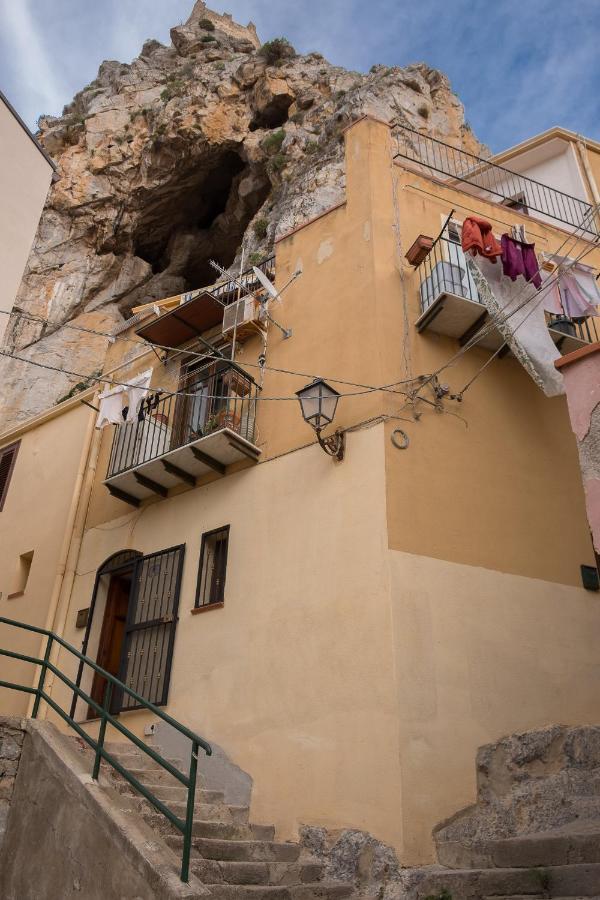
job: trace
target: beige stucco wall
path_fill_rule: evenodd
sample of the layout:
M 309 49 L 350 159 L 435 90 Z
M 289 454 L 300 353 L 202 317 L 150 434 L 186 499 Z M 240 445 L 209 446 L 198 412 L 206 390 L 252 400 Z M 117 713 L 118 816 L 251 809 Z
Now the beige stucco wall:
M 597 596 L 585 590 L 390 550 L 391 597 L 403 805 L 404 861 L 420 860 L 430 844 L 431 827 L 475 799 L 475 751 L 478 746 L 512 732 L 553 724 L 596 724 L 600 719 L 600 662 L 597 651 L 600 617 Z
M 12 309 L 52 177 L 52 168 L 0 97 L 0 200 L 1 204 L 0 227 L 0 270 L 2 274 L 0 285 L 0 345 L 8 319 L 6 313 Z
M 79 404 L 68 411 L 16 436 L 21 441 L 3 509 L 0 513 L 0 616 L 47 628 L 47 620 L 69 517 L 73 504 L 77 478 L 82 459 L 90 413 L 88 408 Z M 40 637 L 0 625 L 0 646 L 37 656 L 40 648 Z M 0 658 L 0 678 L 30 685 L 33 680 L 33 669 L 29 664 Z M 25 594 L 12 599 L 6 597 L 14 591 L 14 578 L 20 555 L 34 552 Z M 26 711 L 29 698 L 24 694 L 2 690 L 0 699 L 2 714 L 22 714 Z M 13 443 L 15 435 L 8 440 L 0 441 L 0 447 Z
M 76 610 L 89 605 L 96 568 L 112 553 L 129 546 L 146 553 L 185 542 L 186 550 L 168 712 L 222 747 L 253 778 L 252 815 L 255 821 L 275 822 L 280 836 L 293 836 L 300 822 L 364 828 L 398 847 L 402 846 L 397 715 L 395 705 L 386 545 L 383 429 L 379 426 L 351 434 L 346 461 L 338 466 L 316 446 L 295 452 L 154 505 L 86 532 L 64 637 L 77 646 L 84 634 L 75 628 Z M 202 532 L 227 524 L 231 524 L 225 607 L 192 616 Z M 145 717 L 134 713 L 121 717 L 141 733 Z

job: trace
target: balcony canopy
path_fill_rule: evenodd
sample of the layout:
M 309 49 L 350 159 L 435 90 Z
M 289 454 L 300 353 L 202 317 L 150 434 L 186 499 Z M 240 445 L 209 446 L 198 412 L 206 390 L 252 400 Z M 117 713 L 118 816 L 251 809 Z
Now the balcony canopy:
M 164 346 L 177 347 L 221 323 L 223 319 L 223 306 L 209 291 L 204 291 L 200 294 L 145 325 L 136 331 L 137 335 L 152 343 Z

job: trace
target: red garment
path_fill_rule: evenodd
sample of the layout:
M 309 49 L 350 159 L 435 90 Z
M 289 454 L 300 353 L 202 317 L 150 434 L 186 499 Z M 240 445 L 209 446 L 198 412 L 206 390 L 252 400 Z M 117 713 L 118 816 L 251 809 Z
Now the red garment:
M 501 246 L 492 233 L 492 225 L 486 220 L 472 215 L 464 220 L 462 228 L 462 248 L 464 252 L 470 251 L 473 256 L 480 254 L 495 263 L 496 257 L 501 256 L 502 252 Z

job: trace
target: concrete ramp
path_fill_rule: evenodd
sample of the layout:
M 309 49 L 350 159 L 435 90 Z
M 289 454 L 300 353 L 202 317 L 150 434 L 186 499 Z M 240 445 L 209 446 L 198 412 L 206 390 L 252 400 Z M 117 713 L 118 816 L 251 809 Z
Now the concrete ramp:
M 32 720 L 13 719 L 0 721 L 0 763 L 3 742 L 13 755 L 20 749 L 20 760 L 15 760 L 13 782 L 5 781 L 10 795 L 0 859 L 0 896 L 5 900 L 84 900 L 187 900 L 210 896 L 210 892 L 194 876 L 188 885 L 179 880 L 179 858 L 141 816 L 134 799 L 114 789 L 104 776 L 98 784 L 91 779 L 89 756 L 72 738 L 65 738 L 51 723 Z M 4 730 L 11 740 L 2 742 Z

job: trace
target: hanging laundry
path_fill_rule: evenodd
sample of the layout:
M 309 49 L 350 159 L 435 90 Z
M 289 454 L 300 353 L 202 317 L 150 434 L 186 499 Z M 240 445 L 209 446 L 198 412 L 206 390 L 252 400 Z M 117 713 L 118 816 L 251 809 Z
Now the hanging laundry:
M 128 379 L 129 384 L 127 391 L 129 403 L 126 418 L 127 421 L 138 421 L 138 415 L 141 403 L 147 395 L 153 370 L 148 370 L 138 376 Z
M 593 273 L 588 267 L 570 264 L 565 258 L 564 265 L 559 266 L 547 279 L 553 282 L 544 292 L 543 306 L 545 310 L 555 315 L 564 316 L 580 321 L 586 318 L 600 315 L 600 294 Z
M 506 233 L 501 236 L 502 259 L 503 273 L 514 281 L 521 274 L 527 281 L 533 283 L 538 290 L 542 284 L 538 261 L 535 252 L 535 244 L 518 241 Z
M 462 228 L 461 241 L 463 252 L 470 252 L 472 256 L 480 255 L 489 259 L 493 262 L 496 262 L 496 257 L 501 255 L 502 251 L 501 246 L 492 233 L 492 225 L 486 220 L 476 216 L 471 216 L 464 220 Z
M 598 315 L 598 311 L 597 306 L 591 304 L 577 277 L 573 274 L 567 273 L 559 281 L 561 291 L 563 308 L 567 316 L 576 320 Z
M 516 241 L 523 243 L 529 243 L 526 234 L 524 225 L 520 224 L 511 226 L 511 237 Z
M 489 260 L 479 257 L 475 259 L 467 258 L 467 265 L 472 275 L 482 303 L 488 310 L 491 319 L 519 362 L 542 391 L 548 396 L 564 394 L 563 378 L 554 366 L 554 361 L 561 356 L 554 344 L 548 330 L 543 305 L 543 297 L 538 294 L 533 284 L 518 284 L 504 276 L 500 267 L 492 265 Z
M 108 424 L 123 424 L 123 403 L 124 389 L 121 385 L 116 387 L 106 390 L 98 396 L 100 406 L 96 422 L 96 428 L 102 428 Z

